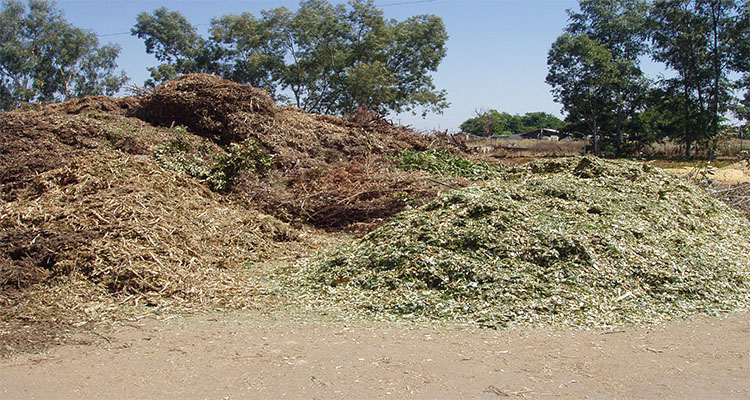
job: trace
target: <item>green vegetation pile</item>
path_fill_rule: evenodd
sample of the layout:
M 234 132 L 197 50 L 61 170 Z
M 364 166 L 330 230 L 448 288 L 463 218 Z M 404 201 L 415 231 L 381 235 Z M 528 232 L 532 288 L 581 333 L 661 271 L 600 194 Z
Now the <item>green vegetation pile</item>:
M 398 153 L 397 158 L 398 166 L 406 170 L 423 170 L 442 177 L 461 177 L 473 180 L 480 180 L 489 179 L 498 175 L 501 169 L 498 165 L 489 164 L 485 162 L 474 162 L 463 157 L 457 156 L 443 148 L 441 149 L 434 149 L 427 151 L 418 151 L 404 150 Z
M 466 188 L 446 192 L 424 206 L 405 211 L 352 244 L 307 262 L 291 273 L 304 294 L 305 301 L 377 315 L 466 321 L 488 326 L 547 325 L 588 327 L 647 323 L 699 313 L 717 313 L 750 307 L 750 222 L 703 189 L 646 164 L 584 157 L 540 161 L 509 169 L 493 179 Z

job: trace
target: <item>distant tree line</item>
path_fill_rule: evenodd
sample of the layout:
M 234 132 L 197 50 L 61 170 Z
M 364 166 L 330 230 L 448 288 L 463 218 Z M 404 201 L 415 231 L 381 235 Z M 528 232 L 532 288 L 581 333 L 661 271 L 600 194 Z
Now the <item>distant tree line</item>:
M 722 124 L 730 116 L 746 121 L 750 115 L 750 2 L 730 0 L 579 0 L 580 12 L 569 11 L 569 23 L 549 51 L 547 83 L 551 85 L 555 100 L 562 104 L 571 128 L 593 138 L 594 152 L 621 155 L 651 142 L 667 138 L 683 143 L 688 157 L 697 145 L 713 156 L 719 138 L 725 130 Z M 646 57 L 664 65 L 669 76 L 651 80 L 642 71 L 640 63 Z
M 543 112 L 531 112 L 523 115 L 513 114 L 492 109 L 488 111 L 477 111 L 476 116 L 467 120 L 460 125 L 461 132 L 466 132 L 481 136 L 506 135 L 518 134 L 530 131 L 544 128 L 555 129 L 561 129 L 567 125 L 554 115 Z

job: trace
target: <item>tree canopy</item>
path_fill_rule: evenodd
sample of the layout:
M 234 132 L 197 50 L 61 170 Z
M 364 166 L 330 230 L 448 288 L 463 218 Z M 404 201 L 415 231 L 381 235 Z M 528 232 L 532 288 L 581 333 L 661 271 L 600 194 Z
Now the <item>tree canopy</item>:
M 477 111 L 476 117 L 471 118 L 462 123 L 460 127 L 462 131 L 482 136 L 501 135 L 509 135 L 522 133 L 543 128 L 554 129 L 562 129 L 566 124 L 555 116 L 544 112 L 530 112 L 523 115 L 513 114 L 502 112 L 493 109 L 488 111 Z
M 599 141 L 603 128 L 614 131 L 617 153 L 621 151 L 624 124 L 639 108 L 648 83 L 639 65 L 639 57 L 647 50 L 644 44 L 647 8 L 643 0 L 580 0 L 581 11 L 577 13 L 569 11 L 570 21 L 564 32 L 553 44 L 548 56 L 549 70 L 546 81 L 551 85 L 554 97 L 568 114 L 568 118 L 582 121 L 593 138 L 595 155 L 600 153 Z
M 720 122 L 730 107 L 734 83 L 730 77 L 731 72 L 747 72 L 748 54 L 743 52 L 747 45 L 748 33 L 748 5 L 732 0 L 657 0 L 652 7 L 652 39 L 654 46 L 652 55 L 655 60 L 662 62 L 677 73 L 677 77 L 665 81 L 664 85 L 681 94 L 682 116 L 686 119 L 679 137 L 687 144 L 688 154 L 694 141 L 710 141 L 720 134 Z
M 603 138 L 620 155 L 625 135 L 631 140 L 650 140 L 667 137 L 681 141 L 686 144 L 686 154 L 690 155 L 693 143 L 699 143 L 710 151 L 721 131 L 720 125 L 732 109 L 739 118 L 747 118 L 743 101 L 733 97 L 736 90 L 750 87 L 750 3 L 733 0 L 657 0 L 650 2 L 643 0 L 579 0 L 580 12 L 569 11 L 570 21 L 563 33 L 552 45 L 548 57 L 549 70 L 547 80 L 557 101 L 561 103 L 570 123 L 582 122 L 594 140 L 594 151 L 599 155 L 599 139 Z M 646 78 L 640 67 L 640 61 L 647 55 L 675 73 L 675 77 L 654 82 Z M 653 134 L 656 128 L 661 134 Z
M 73 26 L 67 22 L 61 12 L 56 10 L 53 3 L 45 0 L 29 0 L 27 9 L 23 2 L 16 0 L 5 0 L 0 11 L 0 109 L 9 110 L 29 102 L 46 102 L 63 100 L 73 97 L 102 94 L 114 95 L 128 79 L 123 72 L 117 70 L 116 59 L 121 49 L 115 45 L 100 46 L 95 34 Z
M 435 15 L 420 15 L 402 21 L 386 20 L 372 0 L 351 0 L 348 5 L 335 5 L 325 0 L 304 0 L 296 12 L 283 7 L 263 11 L 259 17 L 246 12 L 239 15 L 230 14 L 212 20 L 208 38 L 201 38 L 194 27 L 181 14 L 161 8 L 138 16 L 132 34 L 144 40 L 147 52 L 156 56 L 163 64 L 151 69 L 152 79 L 148 84 L 154 84 L 180 73 L 205 72 L 268 89 L 275 98 L 288 102 L 308 112 L 327 114 L 349 114 L 361 105 L 379 113 L 412 111 L 440 112 L 448 105 L 445 91 L 436 89 L 431 76 L 446 54 L 445 44 L 447 36 L 442 20 Z

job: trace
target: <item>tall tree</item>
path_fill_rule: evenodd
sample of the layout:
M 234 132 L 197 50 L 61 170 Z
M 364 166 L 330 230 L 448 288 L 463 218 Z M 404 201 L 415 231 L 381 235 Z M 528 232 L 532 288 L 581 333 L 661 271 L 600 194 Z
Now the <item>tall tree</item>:
M 623 129 L 625 121 L 633 116 L 642 106 L 650 83 L 645 77 L 640 67 L 640 58 L 646 51 L 648 4 L 642 0 L 579 0 L 580 12 L 569 11 L 570 22 L 564 31 L 574 36 L 586 35 L 590 39 L 609 51 L 611 59 L 606 68 L 615 70 L 607 87 L 614 119 L 611 124 L 615 130 L 616 152 L 621 155 L 623 139 Z
M 567 120 L 572 121 L 582 121 L 587 127 L 589 133 L 593 140 L 593 150 L 595 155 L 601 155 L 600 146 L 601 126 L 609 116 L 610 111 L 616 108 L 612 95 L 619 79 L 618 70 L 618 64 L 614 63 L 611 51 L 585 34 L 573 35 L 569 33 L 563 33 L 553 44 L 548 55 L 548 63 L 549 69 L 546 81 L 552 88 L 552 92 L 555 100 L 563 105 L 563 110 L 568 113 Z
M 686 155 L 690 156 L 693 143 L 697 141 L 707 144 L 719 136 L 720 122 L 729 109 L 733 85 L 730 73 L 747 71 L 746 54 L 748 3 L 731 0 L 656 0 L 651 15 L 652 27 L 653 56 L 655 60 L 663 62 L 677 74 L 676 78 L 665 81 L 666 85 L 680 91 L 683 98 L 683 117 L 688 121 L 684 126 L 681 138 L 686 144 Z
M 0 13 L 0 109 L 9 110 L 28 102 L 45 102 L 63 100 L 71 97 L 100 94 L 113 95 L 128 80 L 123 71 L 116 71 L 116 59 L 120 50 L 116 45 L 100 46 L 95 34 L 70 25 L 51 2 L 43 0 L 30 0 L 27 8 L 20 0 L 4 1 Z
M 143 40 L 148 54 L 154 55 L 162 64 L 155 67 L 149 67 L 152 78 L 146 82 L 146 86 L 153 86 L 163 81 L 171 79 L 182 73 L 204 72 L 209 73 L 213 72 L 210 60 L 208 44 L 197 32 L 196 28 L 179 12 L 172 12 L 163 7 L 154 10 L 152 14 L 143 12 L 138 15 L 134 26 L 131 30 L 131 34 Z
M 735 105 L 734 110 L 734 114 L 740 121 L 744 121 L 740 127 L 741 138 L 746 138 L 750 137 L 750 87 L 748 87 L 740 101 Z
M 198 39 L 194 28 L 178 13 L 157 10 L 151 15 L 142 12 L 132 33 L 146 40 L 147 51 L 154 53 L 166 65 L 158 67 L 170 73 L 210 72 L 238 81 L 268 88 L 278 99 L 285 100 L 309 112 L 329 114 L 346 114 L 363 105 L 379 113 L 411 111 L 421 108 L 424 112 L 439 112 L 447 106 L 445 91 L 436 89 L 431 76 L 445 56 L 447 35 L 441 18 L 430 15 L 415 16 L 404 21 L 386 20 L 372 0 L 351 0 L 348 5 L 334 5 L 326 0 L 304 0 L 295 13 L 283 7 L 264 11 L 259 18 L 249 13 L 226 16 L 212 20 L 209 39 Z M 184 38 L 195 46 L 175 46 Z M 156 80 L 166 76 L 151 72 Z M 159 29 L 148 29 L 153 24 Z
M 734 49 L 735 53 L 733 68 L 737 71 L 743 71 L 741 79 L 739 79 L 736 85 L 739 91 L 745 91 L 735 109 L 735 116 L 743 122 L 742 130 L 743 137 L 750 137 L 750 2 L 746 2 L 743 8 L 740 9 L 739 16 L 735 29 L 735 45 Z

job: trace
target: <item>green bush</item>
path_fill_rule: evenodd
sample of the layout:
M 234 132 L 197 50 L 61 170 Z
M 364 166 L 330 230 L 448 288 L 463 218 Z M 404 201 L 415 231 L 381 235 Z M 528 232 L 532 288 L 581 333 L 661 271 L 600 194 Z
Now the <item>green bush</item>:
M 211 167 L 206 181 L 213 190 L 222 192 L 230 190 L 234 183 L 235 178 L 241 170 L 251 169 L 260 175 L 265 174 L 272 165 L 272 158 L 266 149 L 256 139 L 248 139 L 241 144 L 232 144 L 230 152 L 219 157 Z
M 176 128 L 178 135 L 163 145 L 156 148 L 153 156 L 162 167 L 184 173 L 203 181 L 214 191 L 223 192 L 231 190 L 237 176 L 241 171 L 249 169 L 260 175 L 264 174 L 271 166 L 273 160 L 266 149 L 254 138 L 247 139 L 241 144 L 232 143 L 227 153 L 218 153 L 218 148 L 213 148 L 211 142 L 206 139 L 191 139 L 185 133 L 184 128 Z
M 474 180 L 481 180 L 488 179 L 497 175 L 501 168 L 483 162 L 477 163 L 468 160 L 454 155 L 443 149 L 435 149 L 427 151 L 418 151 L 404 150 L 398 153 L 396 157 L 397 165 L 406 170 L 425 170 L 440 175 L 448 175 L 462 177 Z

